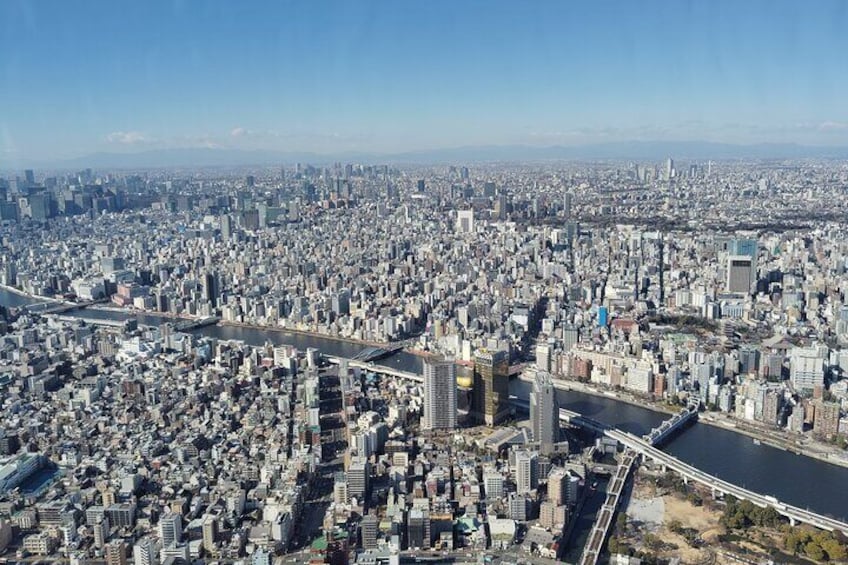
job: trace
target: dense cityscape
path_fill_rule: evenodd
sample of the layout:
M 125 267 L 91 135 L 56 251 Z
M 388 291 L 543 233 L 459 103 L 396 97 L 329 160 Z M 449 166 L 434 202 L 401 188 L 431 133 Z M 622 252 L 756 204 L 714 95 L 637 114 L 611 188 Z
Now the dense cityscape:
M 848 3 L 844 0 L 572 1 L 220 0 L 0 0 L 0 565 L 848 565 L 848 63 Z
M 746 438 L 758 449 L 777 449 L 827 463 L 842 481 L 819 488 L 840 489 L 848 475 L 848 377 L 847 245 L 840 211 L 847 206 L 848 167 L 835 161 L 674 161 L 658 162 L 479 164 L 434 166 L 345 164 L 259 167 L 230 170 L 25 172 L 0 179 L 0 282 L 3 286 L 0 361 L 3 418 L 0 439 L 0 550 L 10 562 L 134 565 L 185 563 L 412 563 L 421 558 L 456 563 L 583 562 L 667 562 L 679 553 L 627 525 L 646 482 L 677 484 L 688 499 L 705 499 L 738 520 L 737 498 L 773 512 L 756 519 L 785 533 L 780 547 L 757 555 L 725 535 L 715 542 L 692 536 L 690 549 L 727 563 L 741 557 L 779 561 L 794 553 L 818 560 L 844 558 L 848 519 L 837 489 L 830 504 L 778 496 L 770 484 L 726 485 L 716 473 L 704 475 L 661 451 L 700 429 Z M 568 404 L 573 396 L 653 410 L 653 421 L 640 430 L 606 421 Z M 822 530 L 799 543 L 798 521 Z M 611 520 L 624 489 L 633 497 Z

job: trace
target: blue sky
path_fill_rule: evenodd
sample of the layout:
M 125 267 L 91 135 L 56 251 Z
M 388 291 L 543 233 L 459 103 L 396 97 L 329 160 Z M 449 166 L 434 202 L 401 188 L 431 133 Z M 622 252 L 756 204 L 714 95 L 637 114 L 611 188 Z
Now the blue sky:
M 88 0 L 83 2 L 2 0 L 0 4 L 0 159 L 55 159 L 97 152 L 197 146 L 330 152 L 355 150 L 387 152 L 484 144 L 576 145 L 621 140 L 707 140 L 739 143 L 786 142 L 848 146 L 848 2 L 726 1 L 429 1 L 269 2 L 198 0 L 123 2 Z

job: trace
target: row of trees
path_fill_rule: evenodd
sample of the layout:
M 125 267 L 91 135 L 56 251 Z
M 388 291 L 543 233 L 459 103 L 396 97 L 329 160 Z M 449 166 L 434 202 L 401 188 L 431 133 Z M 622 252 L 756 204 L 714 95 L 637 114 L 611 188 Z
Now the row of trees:
M 808 557 L 817 561 L 833 561 L 844 560 L 848 555 L 848 547 L 845 542 L 846 538 L 842 534 L 816 530 L 808 527 L 787 527 L 783 539 L 784 548 L 791 553 Z
M 783 532 L 783 548 L 794 555 L 801 555 L 817 561 L 843 560 L 848 558 L 848 538 L 839 532 L 829 532 L 812 528 L 807 526 L 795 527 L 789 526 L 776 510 L 772 507 L 761 508 L 746 500 L 741 501 L 728 495 L 725 499 L 726 506 L 720 521 L 728 529 L 743 529 L 753 526 L 776 528 L 780 527 Z
M 784 521 L 779 513 L 771 506 L 764 508 L 755 505 L 751 502 L 747 500 L 740 501 L 734 497 L 729 495 L 725 499 L 726 506 L 720 521 L 722 525 L 729 529 L 743 529 L 752 526 L 778 527 Z

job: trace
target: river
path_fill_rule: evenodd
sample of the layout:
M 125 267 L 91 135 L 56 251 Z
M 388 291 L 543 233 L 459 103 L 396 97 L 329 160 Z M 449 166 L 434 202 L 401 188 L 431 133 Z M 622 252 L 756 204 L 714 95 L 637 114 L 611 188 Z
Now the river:
M 0 286 L 0 306 L 15 308 L 38 303 L 43 301 L 32 297 L 26 296 L 12 292 Z
M 756 445 L 749 436 L 701 423 L 695 423 L 670 440 L 663 449 L 670 454 L 708 473 L 759 493 L 773 496 L 787 503 L 848 521 L 848 469 L 765 445 Z M 601 422 L 638 435 L 644 434 L 664 420 L 666 415 L 614 399 L 575 391 L 559 391 L 558 398 L 562 407 L 581 413 Z M 314 347 L 329 355 L 350 358 L 363 349 L 363 345 L 305 334 L 234 326 L 208 326 L 193 331 L 197 334 L 222 339 L 237 339 L 253 345 L 268 343 L 293 345 L 299 349 Z M 403 371 L 422 373 L 422 358 L 406 352 L 399 352 L 377 362 Z M 127 319 L 131 313 L 101 310 L 80 311 L 80 316 L 112 319 Z M 530 383 L 514 379 L 510 386 L 511 395 L 528 398 Z M 0 305 L 16 305 L 6 300 L 26 303 L 30 299 L 0 290 Z M 155 325 L 168 318 L 154 315 L 140 314 L 135 316 L 140 323 Z

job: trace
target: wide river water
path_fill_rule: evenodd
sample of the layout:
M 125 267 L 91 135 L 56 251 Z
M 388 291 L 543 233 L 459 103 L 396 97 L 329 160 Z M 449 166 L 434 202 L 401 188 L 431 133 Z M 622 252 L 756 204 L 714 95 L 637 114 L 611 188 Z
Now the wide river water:
M 662 447 L 666 452 L 706 472 L 738 485 L 800 507 L 848 521 L 848 469 L 765 445 L 756 445 L 750 437 L 733 431 L 695 422 Z M 638 435 L 644 434 L 667 417 L 663 414 L 611 398 L 574 391 L 559 391 L 559 400 L 562 407 L 578 412 L 601 422 Z M 327 355 L 351 358 L 364 348 L 360 345 L 317 336 L 275 330 L 230 326 L 208 326 L 193 332 L 224 340 L 236 339 L 252 345 L 273 344 L 288 344 L 304 350 L 313 346 Z M 402 351 L 376 362 L 382 365 L 420 374 L 422 370 L 422 358 Z M 132 316 L 127 312 L 88 309 L 73 313 L 82 317 L 120 320 Z M 33 300 L 0 289 L 0 305 L 21 306 Z M 511 384 L 511 394 L 528 399 L 530 384 L 516 379 Z M 153 315 L 134 315 L 141 324 L 156 325 L 167 318 Z

